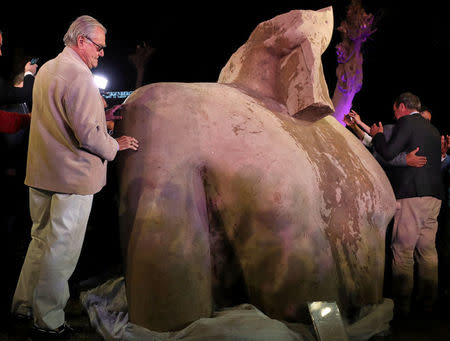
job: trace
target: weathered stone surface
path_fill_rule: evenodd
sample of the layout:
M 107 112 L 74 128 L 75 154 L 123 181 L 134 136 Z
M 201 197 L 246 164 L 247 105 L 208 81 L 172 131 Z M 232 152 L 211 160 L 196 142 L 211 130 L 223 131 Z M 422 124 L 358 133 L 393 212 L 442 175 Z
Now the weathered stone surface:
M 360 142 L 331 116 L 322 116 L 333 108 L 321 75 L 320 54 L 300 55 L 308 44 L 305 40 L 328 42 L 331 34 L 331 8 L 320 11 L 293 11 L 275 18 L 276 25 L 267 22 L 259 26 L 251 36 L 262 30 L 262 46 L 271 39 L 262 27 L 275 31 L 276 40 L 294 41 L 297 33 L 302 45 L 286 44 L 280 59 L 290 56 L 292 78 L 286 70 L 275 70 L 265 76 L 255 75 L 260 69 L 237 63 L 233 72 L 230 61 L 222 72 L 219 83 L 157 83 L 137 89 L 127 100 L 127 112 L 117 129 L 140 140 L 139 152 L 123 152 L 120 161 L 120 208 L 122 239 L 127 250 L 127 295 L 131 322 L 159 331 L 179 329 L 198 318 L 210 316 L 214 303 L 219 305 L 236 304 L 239 299 L 252 303 L 272 318 L 303 322 L 308 316 L 306 303 L 313 300 L 336 300 L 345 316 L 367 304 L 382 303 L 385 229 L 394 212 L 395 200 L 391 187 L 381 167 Z M 294 72 L 303 65 L 311 67 L 310 83 L 301 84 L 301 73 Z M 271 66 L 283 69 L 283 63 L 274 61 L 275 51 L 269 50 Z M 249 39 L 252 49 L 263 59 L 263 49 Z M 286 84 L 280 94 L 280 80 L 280 76 Z M 264 81 L 278 86 L 264 87 Z M 302 115 L 303 110 L 314 114 Z
M 272 99 L 286 106 L 288 113 L 303 120 L 314 121 L 333 112 L 322 67 L 321 56 L 330 42 L 333 30 L 333 18 L 332 11 L 329 7 L 319 11 L 294 10 L 259 24 L 252 33 L 247 42 L 234 53 L 222 71 L 219 77 L 219 83 L 232 83 L 254 91 L 253 96 L 260 96 Z

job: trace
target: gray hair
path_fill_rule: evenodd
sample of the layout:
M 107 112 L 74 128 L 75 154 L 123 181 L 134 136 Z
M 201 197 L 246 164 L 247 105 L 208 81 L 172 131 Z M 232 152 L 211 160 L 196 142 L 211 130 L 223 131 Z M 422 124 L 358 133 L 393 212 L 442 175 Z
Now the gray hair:
M 92 17 L 87 15 L 83 15 L 74 20 L 70 26 L 63 39 L 65 46 L 72 46 L 77 44 L 77 39 L 80 35 L 90 37 L 97 27 L 103 30 L 106 35 L 107 30 L 102 24 Z
M 410 110 L 415 110 L 419 111 L 421 106 L 421 103 L 420 98 L 410 92 L 404 92 L 398 96 L 394 103 L 396 103 L 395 104 L 397 108 L 401 103 L 404 103 L 405 107 Z

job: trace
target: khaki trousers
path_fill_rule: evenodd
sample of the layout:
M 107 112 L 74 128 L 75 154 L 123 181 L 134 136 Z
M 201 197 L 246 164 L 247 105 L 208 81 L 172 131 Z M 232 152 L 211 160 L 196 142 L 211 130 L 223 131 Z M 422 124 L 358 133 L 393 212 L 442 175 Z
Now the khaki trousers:
M 424 309 L 431 309 L 437 296 L 438 276 L 438 261 L 435 240 L 438 225 L 437 220 L 442 200 L 428 196 L 426 197 L 417 197 L 397 200 L 397 209 L 395 213 L 391 247 L 393 252 L 392 271 L 393 297 L 396 311 L 405 314 L 409 313 L 414 285 L 414 265 L 417 264 L 417 293 L 416 300 L 422 304 Z
M 69 290 L 68 281 L 76 266 L 81 250 L 88 220 L 92 205 L 93 195 L 63 194 L 30 188 L 30 213 L 32 221 L 31 240 L 19 278 L 12 304 L 12 313 L 33 316 L 35 326 L 47 329 L 55 329 L 62 325 L 65 321 L 64 309 L 69 298 Z

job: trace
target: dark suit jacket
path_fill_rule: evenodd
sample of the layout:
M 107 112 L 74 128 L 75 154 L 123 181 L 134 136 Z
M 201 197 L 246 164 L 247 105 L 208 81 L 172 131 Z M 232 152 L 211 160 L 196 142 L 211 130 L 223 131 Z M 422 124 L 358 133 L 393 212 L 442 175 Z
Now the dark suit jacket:
M 30 75 L 25 75 L 24 80 L 23 87 L 21 88 L 15 87 L 10 84 L 4 79 L 0 78 L 0 107 L 6 105 L 13 104 L 26 103 L 30 111 L 32 107 L 32 92 L 34 84 L 34 76 Z
M 417 155 L 427 156 L 427 164 L 423 167 L 418 168 L 414 167 L 396 167 L 392 169 L 393 176 L 391 180 L 392 186 L 397 199 L 401 199 L 414 197 L 431 196 L 443 200 L 443 186 L 441 176 L 441 140 L 439 131 L 428 121 L 424 119 L 419 113 L 401 117 L 395 126 L 389 143 L 387 143 L 384 134 L 378 133 L 373 139 L 373 143 L 377 152 L 387 160 L 392 160 L 399 152 L 404 152 L 408 153 L 418 147 Z

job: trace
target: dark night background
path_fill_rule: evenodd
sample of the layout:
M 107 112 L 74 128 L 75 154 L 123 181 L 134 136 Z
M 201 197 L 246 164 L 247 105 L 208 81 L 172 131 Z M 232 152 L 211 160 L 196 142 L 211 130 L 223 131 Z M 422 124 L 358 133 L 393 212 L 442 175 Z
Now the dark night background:
M 105 55 L 93 73 L 105 75 L 109 80 L 107 91 L 130 91 L 135 88 L 136 70 L 127 57 L 144 41 L 157 50 L 147 65 L 144 83 L 167 82 L 216 82 L 222 68 L 231 56 L 247 39 L 258 23 L 295 9 L 320 9 L 332 5 L 334 13 L 334 30 L 332 39 L 322 58 L 325 75 L 331 97 L 336 84 L 335 74 L 337 65 L 335 47 L 342 39 L 337 29 L 344 17 L 350 0 L 326 1 L 322 0 L 213 2 L 203 5 L 196 2 L 157 2 L 114 1 L 106 2 L 92 1 L 88 5 L 84 2 L 35 2 L 31 5 L 27 2 L 3 0 L 0 6 L 0 28 L 3 32 L 3 55 L 0 59 L 0 76 L 7 78 L 20 71 L 12 72 L 17 61 L 25 62 L 33 57 L 39 57 L 38 66 L 55 57 L 64 48 L 63 37 L 72 21 L 77 17 L 85 14 L 93 16 L 107 28 Z M 444 9 L 445 2 L 432 1 L 412 2 L 401 0 L 361 0 L 366 12 L 374 15 L 376 31 L 363 46 L 363 87 L 353 100 L 353 107 L 368 125 L 380 121 L 384 124 L 393 122 L 392 103 L 401 92 L 408 91 L 415 93 L 432 112 L 432 122 L 442 134 L 450 134 L 447 122 L 449 93 L 448 81 L 450 76 L 450 23 L 448 11 Z M 88 230 L 77 271 L 72 278 L 73 283 L 104 270 L 104 265 L 120 262 L 118 247 L 118 219 L 114 213 L 115 198 L 114 167 L 108 169 L 108 185 L 95 196 L 89 224 L 96 227 Z M 18 250 L 13 271 L 18 276 L 28 242 L 28 229 L 18 229 L 23 244 Z M 11 297 L 17 278 L 10 276 Z M 32 226 L 30 221 L 23 226 Z
M 294 9 L 318 9 L 332 5 L 334 12 L 334 31 L 332 40 L 322 59 L 331 97 L 336 83 L 335 71 L 337 66 L 335 48 L 341 39 L 337 28 L 344 17 L 349 0 L 333 1 L 298 1 L 258 2 L 211 2 L 204 6 L 194 2 L 182 5 L 171 2 L 166 5 L 149 2 L 144 5 L 132 1 L 71 5 L 60 2 L 56 6 L 39 3 L 29 6 L 10 3 L 0 11 L 0 28 L 4 33 L 3 55 L 0 59 L 0 72 L 7 77 L 15 56 L 39 56 L 38 65 L 56 56 L 63 48 L 62 38 L 71 22 L 79 15 L 88 14 L 99 20 L 108 30 L 106 37 L 107 47 L 105 55 L 93 73 L 104 74 L 109 80 L 107 91 L 134 90 L 136 72 L 126 56 L 135 51 L 136 45 L 145 41 L 157 50 L 149 62 L 144 80 L 146 84 L 163 81 L 188 82 L 215 82 L 221 70 L 233 52 L 244 43 L 258 23 Z M 444 134 L 450 133 L 446 123 L 447 107 L 450 47 L 449 37 L 450 23 L 442 2 L 431 1 L 418 3 L 403 1 L 361 1 L 366 12 L 375 16 L 377 30 L 363 46 L 364 62 L 363 66 L 364 76 L 362 89 L 355 97 L 353 107 L 368 125 L 380 120 L 385 124 L 393 120 L 392 103 L 396 96 L 403 91 L 410 91 L 418 95 L 424 104 L 432 110 L 432 123 Z

